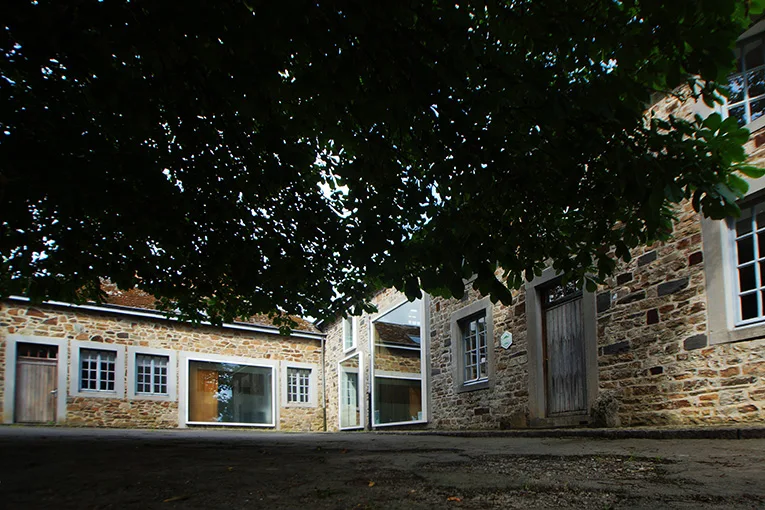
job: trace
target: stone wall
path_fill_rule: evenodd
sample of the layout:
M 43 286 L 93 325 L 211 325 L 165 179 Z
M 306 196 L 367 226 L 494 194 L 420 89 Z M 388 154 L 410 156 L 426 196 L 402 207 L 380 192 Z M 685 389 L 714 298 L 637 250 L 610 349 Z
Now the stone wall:
M 116 314 L 66 309 L 52 306 L 30 306 L 12 301 L 0 302 L 0 407 L 3 403 L 6 361 L 6 337 L 10 334 L 98 342 L 108 344 L 172 350 L 178 352 L 211 354 L 277 361 L 288 361 L 314 364 L 318 373 L 316 378 L 318 399 L 316 407 L 284 407 L 282 400 L 282 378 L 275 372 L 278 398 L 279 428 L 283 430 L 323 430 L 321 341 L 280 335 L 203 326 L 196 327 L 168 320 L 143 318 Z M 71 396 L 67 384 L 67 422 L 74 425 L 129 427 L 178 427 L 178 401 L 157 401 L 145 399 L 109 398 Z
M 494 326 L 494 337 L 489 340 L 489 348 L 493 349 L 494 359 L 494 370 L 489 376 L 491 387 L 472 391 L 458 392 L 454 377 L 454 356 L 459 354 L 453 350 L 460 340 L 451 338 L 451 316 L 460 309 L 482 298 L 468 283 L 465 296 L 462 300 L 433 298 L 430 307 L 431 400 L 432 418 L 430 427 L 442 429 L 489 429 L 523 427 L 527 425 L 528 384 L 527 362 L 528 354 L 526 333 L 525 292 L 514 292 L 514 305 L 506 307 L 498 304 L 492 306 L 492 315 Z M 508 349 L 503 349 L 499 343 L 499 337 L 506 331 L 513 333 L 513 345 Z
M 707 302 L 700 217 L 686 204 L 679 214 L 671 241 L 636 250 L 632 262 L 620 265 L 615 275 L 597 296 L 600 391 L 611 391 L 620 401 L 620 418 L 623 425 L 714 424 L 765 421 L 765 379 L 765 341 L 759 340 L 710 346 L 707 337 Z

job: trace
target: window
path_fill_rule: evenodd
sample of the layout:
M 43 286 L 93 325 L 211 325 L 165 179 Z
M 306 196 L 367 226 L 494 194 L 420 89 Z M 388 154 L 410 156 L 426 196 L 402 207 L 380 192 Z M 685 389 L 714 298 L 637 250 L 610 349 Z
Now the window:
M 168 395 L 168 366 L 169 356 L 138 354 L 136 357 L 136 394 L 151 395 Z
M 479 390 L 491 387 L 493 368 L 493 337 L 492 306 L 489 298 L 484 298 L 453 313 L 450 320 L 451 328 L 451 339 L 452 359 L 455 389 L 458 392 Z
M 466 384 L 488 380 L 487 332 L 485 312 L 481 312 L 481 314 L 467 319 L 461 322 L 462 338 L 462 347 L 464 358 L 463 366 L 464 370 L 463 382 Z
M 416 299 L 411 302 L 405 301 L 375 317 L 371 324 L 373 347 L 371 362 L 372 380 L 372 418 L 374 426 L 394 425 L 425 421 L 425 405 L 423 405 L 425 363 L 422 344 L 423 332 L 423 312 L 424 304 L 422 299 Z
M 310 388 L 311 370 L 302 368 L 287 368 L 287 403 L 309 403 L 310 399 Z
M 107 398 L 125 398 L 125 347 L 120 345 L 106 344 L 102 342 L 82 341 L 72 340 L 70 344 L 71 352 L 69 363 L 69 394 L 73 396 Z
M 80 354 L 80 391 L 100 391 L 115 392 L 116 353 L 112 351 L 89 349 L 81 349 Z
M 736 60 L 736 71 L 729 78 L 729 97 L 725 108 L 727 115 L 737 118 L 739 126 L 746 126 L 756 121 L 765 114 L 765 32 L 762 31 L 765 26 L 764 22 L 759 22 L 739 38 L 734 52 Z M 749 127 L 759 128 L 759 125 Z
M 348 317 L 343 319 L 342 325 L 343 329 L 342 333 L 343 335 L 343 348 L 346 352 L 356 348 L 357 344 L 358 330 L 358 317 Z
M 149 400 L 172 401 L 177 400 L 177 352 L 170 349 L 152 348 L 141 346 L 128 346 L 127 393 L 128 398 Z
M 209 424 L 238 424 L 274 426 L 273 368 L 269 366 L 261 366 L 238 363 L 200 360 L 188 360 L 187 402 L 188 423 Z
M 363 420 L 364 413 L 363 408 L 363 398 L 364 390 L 362 386 L 363 382 L 363 365 L 361 353 L 356 353 L 340 361 L 338 365 L 338 377 L 339 422 L 341 430 L 363 428 L 364 425 Z
M 747 340 L 765 336 L 765 179 L 750 180 L 750 193 L 740 204 L 741 216 L 723 221 L 702 219 L 702 232 L 708 315 L 708 343 L 713 344 Z

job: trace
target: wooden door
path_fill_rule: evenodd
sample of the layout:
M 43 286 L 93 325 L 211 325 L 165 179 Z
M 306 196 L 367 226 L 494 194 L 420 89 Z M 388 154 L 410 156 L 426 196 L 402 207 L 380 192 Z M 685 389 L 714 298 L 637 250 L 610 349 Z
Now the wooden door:
M 20 423 L 44 423 L 56 421 L 57 386 L 58 364 L 56 346 L 18 343 L 17 349 L 14 421 Z
M 546 385 L 547 415 L 552 416 L 570 414 L 587 414 L 587 399 L 584 331 L 582 315 L 582 292 L 573 285 L 563 285 L 558 283 L 543 291 L 543 324 Z

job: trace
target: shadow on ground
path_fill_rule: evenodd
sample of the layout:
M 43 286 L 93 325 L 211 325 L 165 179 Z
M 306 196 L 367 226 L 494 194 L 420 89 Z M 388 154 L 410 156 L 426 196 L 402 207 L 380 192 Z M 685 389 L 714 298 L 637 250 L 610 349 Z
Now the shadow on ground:
M 628 440 L 415 437 L 371 434 L 307 435 L 232 432 L 78 431 L 55 429 L 4 428 L 0 429 L 0 502 L 6 508 L 235 508 L 304 509 L 557 508 L 597 509 L 622 508 L 765 508 L 765 440 L 672 441 Z

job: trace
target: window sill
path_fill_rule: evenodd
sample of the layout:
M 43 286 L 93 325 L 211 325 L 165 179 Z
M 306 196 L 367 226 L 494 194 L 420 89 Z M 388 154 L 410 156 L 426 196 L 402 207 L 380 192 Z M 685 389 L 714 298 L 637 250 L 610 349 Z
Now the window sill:
M 128 398 L 132 400 L 137 400 L 160 401 L 173 401 L 177 400 L 169 395 L 151 394 L 129 394 Z
M 754 340 L 765 338 L 765 322 L 761 322 L 753 324 L 744 325 L 731 329 L 722 330 L 709 332 L 709 345 L 716 345 Z
M 457 389 L 457 393 L 461 393 L 482 390 L 490 388 L 490 379 L 480 381 L 471 383 L 464 384 L 466 383 L 461 384 Z
M 124 398 L 124 395 L 119 395 L 116 391 L 96 390 L 80 390 L 71 392 L 71 396 L 76 397 L 103 398 Z
M 295 403 L 291 402 L 289 403 L 285 402 L 283 405 L 283 408 L 314 408 L 318 407 L 316 403 L 312 402 L 304 403 Z

